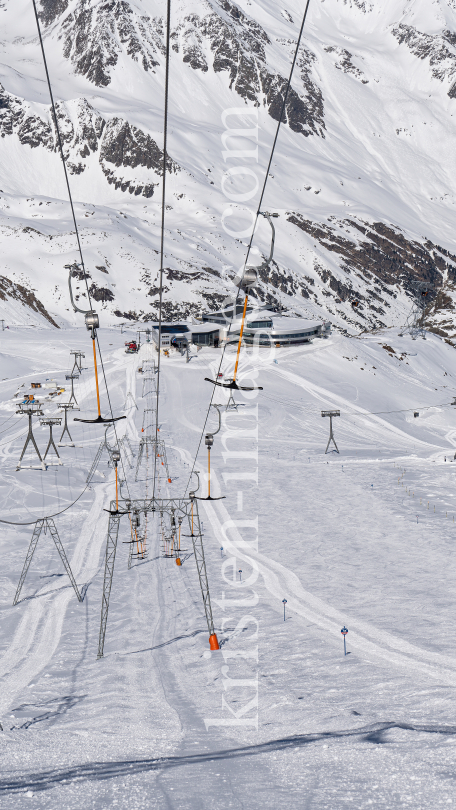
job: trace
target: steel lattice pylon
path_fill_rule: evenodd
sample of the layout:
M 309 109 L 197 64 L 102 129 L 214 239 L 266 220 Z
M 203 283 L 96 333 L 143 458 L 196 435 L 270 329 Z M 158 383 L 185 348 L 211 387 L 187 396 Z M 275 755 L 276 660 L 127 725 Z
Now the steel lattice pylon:
M 148 374 L 144 376 L 143 381 L 142 394 L 142 398 L 146 397 L 155 393 L 156 393 L 156 381 L 155 376 L 152 376 Z
M 98 650 L 97 658 L 101 658 L 103 654 L 110 598 L 117 546 L 120 521 L 119 515 L 114 515 L 110 514 L 108 528 L 105 561 L 105 565 L 102 600 Z M 111 511 L 114 511 L 116 507 L 116 501 L 111 501 Z
M 211 649 L 218 649 L 218 643 L 215 631 L 210 596 L 200 521 L 197 502 L 195 498 L 173 498 L 165 499 L 157 498 L 119 501 L 119 513 L 152 512 L 174 514 L 187 517 L 191 533 L 192 542 L 208 629 Z M 115 514 L 116 506 L 116 501 L 111 501 L 106 550 L 98 651 L 97 658 L 103 657 L 109 607 L 120 522 L 120 514 Z
M 83 601 L 82 597 L 79 591 L 64 549 L 54 522 L 53 518 L 44 518 L 36 522 L 33 533 L 15 595 L 12 605 L 16 605 L 19 599 L 21 591 L 42 531 L 46 533 L 48 529 L 58 551 L 66 571 L 79 601 Z
M 165 442 L 162 440 L 153 438 L 146 436 L 140 440 L 138 456 L 135 475 L 135 481 L 137 481 L 140 467 L 144 452 L 146 448 L 150 447 L 152 456 L 155 453 L 160 460 L 166 471 L 166 476 L 170 484 L 171 482 L 167 459 Z

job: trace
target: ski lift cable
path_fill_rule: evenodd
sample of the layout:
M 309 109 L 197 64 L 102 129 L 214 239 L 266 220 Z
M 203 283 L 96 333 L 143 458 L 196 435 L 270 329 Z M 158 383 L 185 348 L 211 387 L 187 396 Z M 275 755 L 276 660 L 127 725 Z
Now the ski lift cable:
M 89 309 L 88 311 L 81 310 L 75 303 L 73 299 L 71 280 L 73 271 L 70 266 L 68 281 L 71 302 L 74 310 L 80 312 L 85 315 L 87 329 L 91 329 L 93 345 L 96 389 L 97 394 L 98 412 L 98 419 L 90 421 L 102 422 L 106 421 L 101 418 L 97 367 L 95 345 L 95 340 L 96 330 L 99 324 L 97 315 L 92 309 L 91 297 L 88 282 L 88 278 L 85 267 L 80 236 L 74 206 L 68 175 L 62 141 L 47 62 L 38 14 L 36 4 L 36 0 L 32 0 L 34 12 L 47 82 L 51 103 L 53 119 L 56 131 L 60 154 L 62 162 L 68 195 L 75 231 L 82 270 L 87 293 Z M 98 339 L 97 341 L 101 360 L 102 360 Z M 114 418 L 111 409 L 111 422 Z M 85 420 L 77 419 L 76 421 L 89 421 Z M 105 383 L 106 385 L 106 378 L 104 375 Z
M 273 142 L 262 189 L 259 201 L 250 239 L 244 264 L 245 271 L 249 257 L 258 220 L 261 210 L 264 195 L 275 150 L 282 121 L 283 121 L 292 78 L 299 50 L 310 1 L 311 0 L 307 0 L 298 37 L 288 80 L 278 120 L 276 131 Z
M 158 442 L 159 422 L 159 410 L 160 376 L 161 365 L 160 361 L 161 349 L 162 311 L 163 296 L 164 250 L 165 212 L 166 188 L 167 146 L 168 112 L 169 80 L 170 44 L 170 30 L 171 0 L 167 0 L 166 41 L 165 70 L 164 119 L 163 161 L 162 176 L 161 223 L 160 254 L 159 287 L 159 309 L 158 332 L 158 355 L 156 389 L 156 404 L 155 437 L 156 443 Z M 157 458 L 155 453 L 154 464 L 152 497 L 155 496 L 157 469 Z
M 90 294 L 83 256 L 79 232 L 67 170 L 63 149 L 62 141 L 52 89 L 44 47 L 36 4 L 36 0 L 32 0 L 38 33 L 47 82 L 51 103 L 52 110 L 63 168 L 75 231 L 82 268 L 88 296 L 89 307 L 91 310 L 91 301 Z
M 428 406 L 416 406 L 411 408 L 377 412 L 369 412 L 361 413 L 358 411 L 344 410 L 344 414 L 354 417 L 358 417 L 363 418 L 372 415 L 384 415 L 427 410 L 440 407 L 445 407 L 454 406 L 454 402 L 449 403 L 440 403 Z M 286 401 L 264 394 L 263 397 L 277 403 L 287 406 L 289 406 L 303 410 L 309 413 L 320 413 L 311 407 L 307 407 L 301 403 L 290 401 Z
M 8 418 L 1 423 L 0 427 L 4 426 L 3 425 L 8 423 L 16 414 L 16 412 L 13 412 Z M 6 430 L 1 430 L 0 433 L 1 434 L 5 432 L 10 429 L 9 427 L 7 428 L 4 429 Z
M 33 520 L 25 522 L 11 521 L 6 520 L 0 518 L 0 523 L 8 524 L 9 525 L 26 526 L 36 524 L 40 520 L 44 520 L 56 517 L 62 514 L 67 511 L 79 501 L 91 484 L 87 483 L 82 491 L 74 501 L 67 506 L 61 510 L 53 514 L 44 516 L 38 517 Z
M 262 203 L 277 142 L 281 124 L 283 119 L 290 86 L 295 66 L 310 2 L 310 0 L 307 0 L 292 63 L 275 134 L 273 142 L 263 185 L 251 235 L 247 251 L 243 269 L 245 271 L 250 252 L 257 223 L 261 210 Z M 192 467 L 185 490 L 185 495 L 188 489 L 203 439 L 213 400 L 217 386 L 214 384 L 209 404 L 197 448 Z M 239 288 L 234 303 L 232 317 L 229 326 L 227 336 L 230 335 L 231 329 L 236 316 L 237 302 L 239 294 Z M 225 354 L 227 341 L 223 348 L 217 375 L 220 373 Z
M 120 447 L 119 439 L 117 433 L 116 427 L 116 423 L 114 420 L 113 412 L 105 370 L 100 346 L 98 336 L 97 334 L 96 338 L 102 371 L 104 381 L 106 390 L 109 408 L 110 413 L 113 420 L 112 425 L 115 435 L 116 445 L 120 451 Z M 121 453 L 120 461 L 121 463 L 123 474 L 129 497 L 130 497 L 130 492 L 124 462 L 123 454 Z
M 0 444 L 0 447 L 5 446 L 26 433 L 28 428 L 26 428 L 14 436 L 8 439 Z

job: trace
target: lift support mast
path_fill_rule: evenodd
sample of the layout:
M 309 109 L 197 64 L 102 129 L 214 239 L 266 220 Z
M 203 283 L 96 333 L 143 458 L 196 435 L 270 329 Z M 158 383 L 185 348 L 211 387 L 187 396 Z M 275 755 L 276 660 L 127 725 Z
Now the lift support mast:
M 98 650 L 97 659 L 103 657 L 110 598 L 114 569 L 121 515 L 129 512 L 156 513 L 165 512 L 171 515 L 173 513 L 187 518 L 191 536 L 209 634 L 209 643 L 212 650 L 220 649 L 214 627 L 209 588 L 197 501 L 195 497 L 190 496 L 186 498 L 174 498 L 164 499 L 158 498 L 127 500 L 119 500 L 116 508 L 116 502 L 111 500 L 105 559 L 105 565 Z

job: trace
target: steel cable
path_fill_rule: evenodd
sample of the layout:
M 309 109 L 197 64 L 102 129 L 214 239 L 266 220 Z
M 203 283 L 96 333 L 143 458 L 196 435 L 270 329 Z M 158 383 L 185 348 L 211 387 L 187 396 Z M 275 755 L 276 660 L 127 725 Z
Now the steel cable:
M 165 203 L 166 193 L 167 143 L 168 115 L 169 77 L 170 47 L 170 26 L 171 0 L 167 0 L 166 44 L 165 67 L 165 88 L 164 111 L 164 131 L 163 154 L 163 165 L 162 172 L 163 176 L 162 189 L 161 212 L 161 227 L 160 260 L 159 303 L 158 338 L 157 386 L 156 396 L 155 448 L 157 448 L 158 441 L 158 437 L 160 378 L 160 369 L 162 317 L 164 258 Z M 156 449 L 155 452 L 153 481 L 153 488 L 152 497 L 155 498 L 156 476 L 157 472 Z
M 245 270 L 249 256 L 262 203 L 266 188 L 273 157 L 281 125 L 283 120 L 290 87 L 304 28 L 308 10 L 311 0 L 307 0 L 298 37 L 286 88 L 275 134 L 267 167 L 263 185 L 257 209 L 250 239 L 243 268 Z M 214 384 L 213 389 L 206 415 L 192 467 L 185 491 L 185 494 L 190 484 L 192 474 L 193 474 L 209 416 L 216 387 Z M 239 293 L 238 292 L 234 303 L 232 316 L 227 335 L 229 337 L 233 323 L 236 317 L 237 302 Z M 227 346 L 227 341 L 223 348 L 218 371 L 219 375 Z

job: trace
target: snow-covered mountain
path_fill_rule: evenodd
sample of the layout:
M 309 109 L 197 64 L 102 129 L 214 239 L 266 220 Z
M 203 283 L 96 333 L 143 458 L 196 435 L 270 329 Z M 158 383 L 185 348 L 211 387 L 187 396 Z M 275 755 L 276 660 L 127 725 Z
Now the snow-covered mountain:
M 453 321 L 456 261 L 453 233 L 456 169 L 453 153 L 456 92 L 456 0 L 381 0 L 312 0 L 263 204 L 264 208 L 278 212 L 276 248 L 272 267 L 261 272 L 260 301 L 279 301 L 298 314 L 326 318 L 347 332 L 404 323 L 411 306 L 410 280 L 432 280 L 436 289 L 428 316 L 428 326 L 447 338 L 456 337 Z M 287 0 L 286 8 L 270 1 L 180 0 L 172 4 L 170 86 L 169 177 L 167 198 L 165 312 L 178 317 L 217 307 L 233 291 L 232 278 L 245 259 L 251 215 L 257 206 L 303 12 L 302 2 Z M 165 4 L 152 0 L 42 0 L 38 4 L 51 77 L 92 292 L 106 325 L 124 319 L 150 319 L 157 315 L 161 176 L 162 172 Z M 2 296 L 23 288 L 56 323 L 76 322 L 68 302 L 65 265 L 78 257 L 32 7 L 29 0 L 5 0 L 0 5 L 2 31 L 0 77 Z M 260 220 L 251 263 L 260 264 L 268 249 L 268 225 Z M 361 304 L 355 312 L 350 303 L 354 292 Z

